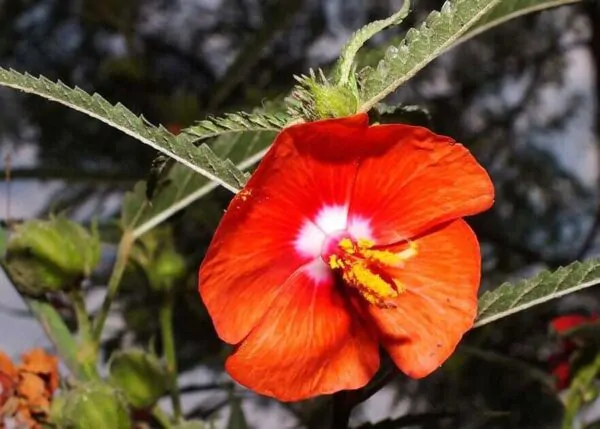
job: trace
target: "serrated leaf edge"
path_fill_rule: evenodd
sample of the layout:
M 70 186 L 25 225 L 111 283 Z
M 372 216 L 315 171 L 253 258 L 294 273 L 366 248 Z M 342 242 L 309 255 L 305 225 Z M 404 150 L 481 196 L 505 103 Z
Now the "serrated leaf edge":
M 562 282 L 571 275 L 576 274 L 576 270 L 585 264 L 579 262 L 575 262 L 565 267 L 562 267 L 551 273 L 547 271 L 541 273 L 532 279 L 520 281 L 531 283 L 531 287 L 526 288 L 525 293 L 519 294 L 518 298 L 507 310 L 501 311 L 493 315 L 486 317 L 485 312 L 497 301 L 502 298 L 502 291 L 509 290 L 517 286 L 507 282 L 495 289 L 487 292 L 482 295 L 479 300 L 480 303 L 491 295 L 497 295 L 493 300 L 486 304 L 484 308 L 480 307 L 478 312 L 479 314 L 473 327 L 474 328 L 483 326 L 497 320 L 557 298 L 600 284 L 600 277 L 576 285 L 557 292 Z M 561 270 L 565 273 L 560 279 L 554 279 L 556 286 L 553 292 L 544 296 L 519 305 L 516 303 L 520 300 L 546 279 L 543 278 L 549 276 L 553 278 L 559 274 Z M 592 270 L 600 269 L 600 260 L 591 260 L 586 262 L 589 266 L 582 275 L 584 279 Z
M 194 125 L 183 129 L 182 133 L 190 135 L 198 139 L 205 139 L 229 133 L 248 132 L 252 132 L 279 131 L 297 119 L 285 113 L 270 114 L 259 112 L 253 112 L 251 113 L 243 112 L 225 114 L 221 117 L 210 116 L 206 119 L 199 121 Z
M 166 210 L 162 211 L 159 215 L 153 217 L 148 220 L 134 229 L 132 234 L 134 238 L 138 238 L 164 221 L 179 211 L 183 209 L 211 191 L 219 185 L 215 182 L 211 181 L 186 197 L 180 200 L 175 204 L 171 206 Z M 268 147 L 262 150 L 251 157 L 236 165 L 239 170 L 244 170 L 250 167 L 262 159 L 262 158 L 270 148 L 270 144 Z
M 245 181 L 245 175 L 230 162 L 221 159 L 206 145 L 194 146 L 190 137 L 182 134 L 174 136 L 162 126 L 157 127 L 151 124 L 141 115 L 136 115 L 120 103 L 112 104 L 97 93 L 89 94 L 77 86 L 72 88 L 60 81 L 54 82 L 43 76 L 35 77 L 28 73 L 21 73 L 13 69 L 6 69 L 0 66 L 0 86 L 8 87 L 39 96 L 48 100 L 53 101 L 90 116 L 140 141 L 221 185 L 232 192 L 237 193 Z M 213 174 L 210 170 L 197 165 L 189 160 L 196 156 L 205 158 L 206 164 L 215 170 L 222 168 L 231 177 L 223 178 Z M 102 115 L 92 110 L 92 108 L 110 111 L 114 116 L 121 115 L 124 122 L 131 123 L 131 127 L 120 124 L 107 115 Z M 135 130 L 134 121 L 138 127 L 149 134 L 155 134 L 155 141 Z M 172 148 L 174 142 L 180 143 L 181 154 L 176 153 Z M 82 98 L 79 103 L 72 99 L 77 97 Z M 190 159 L 186 159 L 183 155 L 187 155 Z M 56 95 L 61 92 L 65 95 Z
M 460 29 L 451 36 L 443 43 L 427 55 L 410 70 L 402 76 L 398 76 L 387 86 L 367 100 L 363 100 L 357 112 L 367 112 L 376 104 L 396 89 L 403 83 L 413 77 L 417 72 L 447 49 L 450 46 L 462 35 L 495 6 L 500 3 L 500 0 L 489 0 L 488 4 L 482 8 L 467 20 L 460 25 Z M 411 47 L 423 37 L 431 39 L 432 34 L 435 34 L 436 28 L 432 28 L 437 23 L 431 24 L 433 20 L 441 20 L 440 16 L 446 13 L 451 14 L 455 14 L 455 7 L 452 0 L 448 0 L 442 5 L 441 12 L 437 11 L 432 11 L 418 29 L 412 29 L 402 41 L 397 49 L 407 55 L 411 55 Z M 385 58 L 378 64 L 384 64 Z
M 459 39 L 446 49 L 447 51 L 467 41 L 472 38 L 477 36 L 488 30 L 518 17 L 543 10 L 572 4 L 580 2 L 584 0 L 557 0 L 524 8 L 509 14 L 505 15 L 500 18 L 478 27 L 474 30 L 469 32 Z M 477 22 L 473 25 L 476 26 Z

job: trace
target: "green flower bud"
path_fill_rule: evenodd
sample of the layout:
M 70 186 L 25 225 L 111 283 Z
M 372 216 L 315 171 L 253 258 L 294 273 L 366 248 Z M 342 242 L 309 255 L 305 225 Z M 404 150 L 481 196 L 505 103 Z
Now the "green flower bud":
M 66 394 L 59 425 L 59 429 L 98 429 L 102 428 L 121 429 L 132 429 L 132 425 L 125 399 L 120 391 L 107 384 L 99 382 L 90 382 L 77 387 Z
M 27 295 L 41 295 L 45 293 L 68 289 L 76 287 L 82 278 L 89 276 L 100 260 L 100 239 L 95 231 L 91 234 L 82 226 L 63 217 L 56 217 L 49 220 L 29 220 L 17 226 L 9 238 L 5 257 L 3 264 L 6 271 L 18 290 Z
M 136 244 L 132 252 L 132 258 L 143 271 L 151 287 L 158 291 L 168 291 L 179 280 L 183 277 L 186 271 L 186 265 L 185 260 L 176 250 L 173 241 L 173 235 L 171 229 L 167 227 L 158 228 L 144 235 Z
M 178 280 L 185 274 L 186 268 L 186 264 L 184 258 L 173 249 L 165 249 L 164 251 L 160 252 L 155 261 L 153 266 L 148 271 L 148 278 L 151 286 L 157 290 L 167 290 Z
M 297 77 L 299 84 L 295 88 L 288 100 L 291 112 L 300 116 L 309 121 L 331 118 L 350 116 L 356 114 L 358 110 L 360 97 L 359 93 L 358 84 L 354 74 L 351 74 L 347 82 L 335 85 L 331 84 L 321 70 L 315 73 L 312 69 L 310 75 L 306 76 Z
M 142 350 L 135 349 L 114 353 L 110 361 L 109 374 L 109 381 L 114 385 L 122 390 L 127 400 L 132 407 L 136 409 L 145 409 L 151 407 L 166 393 L 168 389 L 166 368 L 161 363 L 157 357 Z
M 314 109 L 319 119 L 341 117 L 348 116 L 356 114 L 358 107 L 358 99 L 351 89 L 344 87 L 317 85 L 312 85 L 311 90 L 313 95 L 314 105 Z

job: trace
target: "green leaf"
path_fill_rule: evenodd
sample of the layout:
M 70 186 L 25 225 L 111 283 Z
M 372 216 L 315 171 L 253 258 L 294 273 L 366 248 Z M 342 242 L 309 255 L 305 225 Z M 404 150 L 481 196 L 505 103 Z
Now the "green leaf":
M 205 144 L 194 146 L 194 142 L 202 138 L 212 137 L 225 133 L 253 130 L 273 131 L 277 129 L 273 123 L 280 124 L 283 119 L 261 116 L 256 117 L 244 114 L 232 115 L 222 119 L 205 121 L 197 126 L 193 131 L 185 132 L 176 137 L 163 128 L 153 126 L 141 116 L 136 115 L 121 104 L 112 105 L 98 94 L 89 95 L 80 88 L 71 88 L 60 82 L 55 83 L 43 77 L 38 78 L 11 70 L 0 68 L 0 85 L 6 86 L 43 97 L 62 104 L 86 114 L 122 131 L 161 152 L 232 191 L 237 192 L 245 184 L 246 176 L 230 161 L 221 159 Z
M 529 279 L 523 280 L 513 284 L 505 283 L 494 290 L 484 293 L 479 300 L 479 313 L 474 327 L 479 327 L 499 319 L 543 303 L 586 288 L 600 284 L 600 260 L 596 259 L 584 262 L 575 262 L 565 267 L 561 267 L 555 271 L 545 271 Z
M 574 424 L 577 416 L 583 405 L 594 401 L 598 395 L 598 388 L 594 385 L 600 370 L 600 354 L 597 354 L 594 360 L 586 365 L 580 368 L 574 377 L 565 400 L 565 412 L 563 418 L 562 429 L 568 429 L 576 427 Z
M 364 112 L 368 111 L 378 102 L 395 90 L 443 52 L 457 40 L 471 27 L 498 4 L 500 0 L 449 0 L 444 3 L 440 12 L 433 11 L 419 29 L 412 29 L 408 31 L 405 38 L 398 47 L 390 46 L 385 55 L 375 69 L 364 69 L 360 72 L 363 77 L 362 82 L 361 103 L 359 111 Z
M 517 17 L 550 8 L 576 3 L 583 0 L 504 0 L 486 14 L 463 36 L 455 43 L 451 47 L 455 46 L 490 29 Z
M 146 183 L 142 181 L 137 183 L 132 192 L 127 193 L 124 198 L 122 208 L 121 225 L 124 230 L 131 230 L 133 237 L 137 238 L 196 201 L 217 187 L 217 183 L 197 173 L 193 170 L 181 164 L 176 164 L 169 171 L 167 175 L 160 180 L 151 200 L 146 199 Z M 213 151 L 221 157 L 229 159 L 237 163 L 237 167 L 242 170 L 249 168 L 261 159 L 275 136 L 273 132 L 250 132 L 219 136 L 212 145 Z
M 169 171 L 168 175 L 160 181 L 151 201 L 147 199 L 146 192 L 146 182 L 142 181 L 136 183 L 133 190 L 125 194 L 121 211 L 121 229 L 131 231 L 135 239 L 159 224 L 178 211 L 190 204 L 188 198 L 201 189 L 207 180 L 189 168 L 181 164 L 175 164 Z
M 410 0 L 405 0 L 401 9 L 396 13 L 386 19 L 374 21 L 362 27 L 361 29 L 354 33 L 349 41 L 344 47 L 337 64 L 339 79 L 337 83 L 340 87 L 346 85 L 350 79 L 350 75 L 353 71 L 355 57 L 361 47 L 376 34 L 381 31 L 390 26 L 400 24 L 408 15 L 410 11 Z
M 282 113 L 268 114 L 259 112 L 248 113 L 244 112 L 232 114 L 225 114 L 224 117 L 209 117 L 209 119 L 200 121 L 193 126 L 184 129 L 182 132 L 193 136 L 199 139 L 203 139 L 229 133 L 237 133 L 251 131 L 278 131 L 287 125 L 292 119 L 289 115 Z
M 555 7 L 581 2 L 583 0 L 504 0 L 497 5 L 479 19 L 466 33 L 447 48 L 446 51 L 484 32 L 515 18 L 528 14 Z M 361 51 L 359 54 L 360 58 L 359 62 L 365 66 L 369 65 L 374 67 L 379 62 L 385 53 L 387 46 Z M 391 39 L 389 45 L 399 45 L 402 41 L 402 36 L 396 36 Z

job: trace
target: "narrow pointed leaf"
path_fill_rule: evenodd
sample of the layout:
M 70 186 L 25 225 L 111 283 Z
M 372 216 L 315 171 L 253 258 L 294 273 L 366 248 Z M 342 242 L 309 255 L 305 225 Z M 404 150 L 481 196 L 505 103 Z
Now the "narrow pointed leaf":
M 600 354 L 597 354 L 594 360 L 579 368 L 572 381 L 565 399 L 565 410 L 563 418 L 562 429 L 568 429 L 577 427 L 575 424 L 577 417 L 585 403 L 593 402 L 598 397 L 598 391 L 595 385 L 600 369 Z
M 446 51 L 484 32 L 515 18 L 532 13 L 552 8 L 581 2 L 583 0 L 504 0 L 497 5 L 484 15 L 461 37 L 449 46 Z M 358 62 L 363 66 L 376 66 L 385 54 L 387 46 L 369 49 L 365 49 L 358 53 Z M 392 38 L 388 44 L 393 46 L 400 45 L 403 39 L 400 35 Z
M 360 73 L 363 75 L 360 111 L 365 112 L 369 110 L 378 102 L 395 90 L 443 52 L 455 42 L 477 22 L 498 4 L 501 0 L 447 0 L 439 11 L 432 12 L 418 29 L 412 29 L 408 31 L 404 40 L 397 46 L 390 47 L 375 69 L 364 70 Z
M 503 284 L 494 290 L 484 293 L 479 300 L 479 313 L 474 327 L 479 327 L 550 300 L 600 284 L 600 259 L 583 262 L 575 262 L 565 267 L 561 267 L 555 271 L 545 271 L 531 278 L 517 282 L 513 284 L 507 283 Z
M 410 11 L 410 0 L 405 0 L 400 10 L 386 19 L 374 21 L 364 26 L 353 34 L 348 42 L 343 49 L 337 64 L 340 79 L 337 85 L 346 85 L 355 63 L 354 64 L 355 57 L 361 47 L 376 34 L 390 26 L 400 24 L 408 15 Z
M 153 126 L 141 116 L 136 115 L 121 104 L 112 105 L 98 94 L 91 95 L 79 88 L 71 88 L 60 82 L 53 82 L 43 77 L 38 78 L 11 70 L 0 68 L 0 85 L 9 87 L 40 96 L 67 106 L 97 119 L 135 138 L 161 152 L 232 191 L 237 192 L 245 184 L 246 177 L 231 161 L 220 159 L 205 143 L 197 146 L 193 143 L 202 138 L 212 137 L 225 133 L 253 130 L 274 131 L 284 120 L 261 116 L 255 118 L 251 115 L 231 115 L 222 119 L 202 122 L 194 131 L 185 132 L 175 137 L 164 128 Z M 212 122 L 214 126 L 208 124 Z
M 259 112 L 248 113 L 243 112 L 232 114 L 226 114 L 222 117 L 210 117 L 206 120 L 200 121 L 194 125 L 183 130 L 183 133 L 190 135 L 198 139 L 202 139 L 230 133 L 235 133 L 251 131 L 277 131 L 281 129 L 293 119 L 285 113 L 270 114 Z
M 547 9 L 570 4 L 578 3 L 583 0 L 503 0 L 486 14 L 462 37 L 450 47 L 453 47 L 492 28 L 502 24 L 517 17 Z

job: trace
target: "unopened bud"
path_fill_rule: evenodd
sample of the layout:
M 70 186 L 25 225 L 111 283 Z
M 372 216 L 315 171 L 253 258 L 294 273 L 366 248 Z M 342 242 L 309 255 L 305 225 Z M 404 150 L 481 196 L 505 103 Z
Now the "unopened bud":
M 98 429 L 102 428 L 119 429 L 132 429 L 132 425 L 125 399 L 119 390 L 107 384 L 99 382 L 93 382 L 80 385 L 66 394 L 60 415 L 60 421 L 58 425 L 61 429 Z
M 82 226 L 63 217 L 56 217 L 49 220 L 30 220 L 18 225 L 10 236 L 7 245 L 7 249 L 3 265 L 12 281 L 20 292 L 29 295 L 41 295 L 45 293 L 66 290 L 76 287 L 83 278 L 88 277 L 100 261 L 100 240 L 96 233 L 91 233 Z
M 109 381 L 117 387 L 121 389 L 130 405 L 136 409 L 145 409 L 151 407 L 168 391 L 167 376 L 166 369 L 156 356 L 141 350 L 134 349 L 115 353 L 111 358 L 109 372 Z

